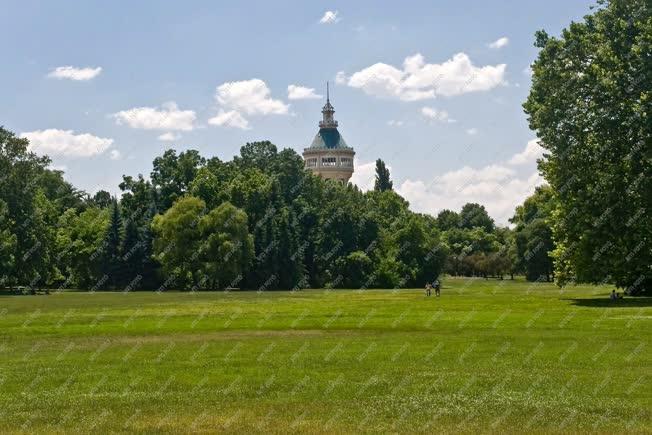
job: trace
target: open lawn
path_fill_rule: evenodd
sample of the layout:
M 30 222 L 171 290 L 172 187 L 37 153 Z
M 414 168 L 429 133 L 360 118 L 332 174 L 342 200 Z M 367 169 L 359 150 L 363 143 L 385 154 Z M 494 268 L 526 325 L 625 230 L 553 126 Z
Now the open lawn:
M 298 292 L 103 293 L 64 292 L 47 296 L 0 296 L 0 432 L 252 432 L 548 432 L 650 432 L 652 428 L 652 299 L 631 298 L 615 302 L 608 301 L 609 287 L 578 286 L 560 290 L 550 284 L 534 284 L 518 281 L 448 279 L 443 280 L 442 297 L 425 297 L 422 290 L 310 290 Z

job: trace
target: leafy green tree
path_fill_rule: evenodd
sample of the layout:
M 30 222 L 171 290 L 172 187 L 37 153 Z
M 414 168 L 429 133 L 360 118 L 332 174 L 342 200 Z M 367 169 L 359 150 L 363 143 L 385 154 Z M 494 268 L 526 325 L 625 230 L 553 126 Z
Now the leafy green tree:
M 190 190 L 191 194 L 204 200 L 209 208 L 213 208 L 230 199 L 229 185 L 230 181 L 234 178 L 237 172 L 230 163 L 224 163 L 215 158 L 209 160 L 208 164 L 199 170 L 191 185 Z
M 117 200 L 113 199 L 110 211 L 110 216 L 108 228 L 107 228 L 103 245 L 103 252 L 101 256 L 101 267 L 102 271 L 108 278 L 106 282 L 107 287 L 112 288 L 116 288 L 123 284 L 122 263 L 123 265 L 121 251 L 123 240 L 123 235 L 124 231 L 120 209 Z
M 374 266 L 372 261 L 364 251 L 354 251 L 345 256 L 339 257 L 336 261 L 336 276 L 341 276 L 341 287 L 345 288 L 354 289 L 361 288 L 367 284 L 367 280 L 374 270 Z
M 396 259 L 404 265 L 403 277 L 407 278 L 406 285 L 420 286 L 429 281 L 431 282 L 438 277 L 443 268 L 446 255 L 444 246 L 440 242 L 438 229 L 428 229 L 419 215 L 414 214 L 408 218 L 404 225 L 393 235 L 394 245 L 397 250 Z
M 121 272 L 120 276 L 122 285 L 129 286 L 130 289 L 138 289 L 151 282 L 152 265 L 148 257 L 148 246 L 144 240 L 145 238 L 142 234 L 135 220 L 127 219 L 124 228 L 124 234 L 120 251 L 120 256 L 119 260 Z
M 197 284 L 199 278 L 198 273 L 201 267 L 201 260 L 198 255 L 201 242 L 201 234 L 199 228 L 199 223 L 206 210 L 204 201 L 195 197 L 187 196 L 179 199 L 163 214 L 154 216 L 152 227 L 155 235 L 154 246 L 154 251 L 156 258 L 162 265 L 164 270 L 168 277 L 173 279 L 182 288 L 189 288 Z
M 270 207 L 275 209 L 280 206 L 278 191 L 278 186 L 274 186 L 275 180 L 260 170 L 255 168 L 249 168 L 241 171 L 231 179 L 226 188 L 227 196 L 230 202 L 237 207 L 245 210 L 249 219 L 249 225 L 251 232 L 259 222 L 265 219 L 269 214 Z
M 99 190 L 93 197 L 88 200 L 89 204 L 102 208 L 107 208 L 111 206 L 113 202 L 113 199 L 108 191 L 103 190 Z
M 5 230 L 13 235 L 12 239 L 15 243 L 5 244 L 6 248 L 13 247 L 12 261 L 4 263 L 11 269 L 5 270 L 8 285 L 18 284 L 27 285 L 39 283 L 45 278 L 41 275 L 52 265 L 47 265 L 48 257 L 47 252 L 49 239 L 44 232 L 46 222 L 43 214 L 38 211 L 39 202 L 44 205 L 47 199 L 44 194 L 39 200 L 38 196 L 42 188 L 39 184 L 39 180 L 50 160 L 46 157 L 40 157 L 28 150 L 28 139 L 16 137 L 14 133 L 0 127 L 0 198 L 6 205 L 5 220 L 10 227 Z
M 376 159 L 376 172 L 375 179 L 374 190 L 379 191 L 385 191 L 392 190 L 393 186 L 393 183 L 390 178 L 390 172 L 383 161 L 380 159 Z
M 14 224 L 10 219 L 10 217 L 6 203 L 0 199 L 0 287 L 4 285 L 9 279 L 9 274 L 13 269 L 15 260 L 16 236 L 11 232 Z
M 447 231 L 461 226 L 461 219 L 459 214 L 453 211 L 445 209 L 438 213 L 437 218 L 437 224 L 440 230 Z
M 366 193 L 365 196 L 368 203 L 367 207 L 381 227 L 390 229 L 396 224 L 401 222 L 411 214 L 409 210 L 409 203 L 397 193 L 391 190 L 381 192 L 373 190 Z
M 79 214 L 72 208 L 65 211 L 59 218 L 56 237 L 56 263 L 62 275 L 64 287 L 75 287 L 87 289 L 103 287 L 108 278 L 103 275 L 101 260 L 104 250 L 104 243 L 109 225 L 109 210 L 96 207 L 89 207 Z
M 55 208 L 55 212 L 59 215 L 69 208 L 75 208 L 81 211 L 84 207 L 84 202 L 83 198 L 86 196 L 85 192 L 77 189 L 63 178 L 63 171 L 58 170 L 44 169 L 41 173 L 38 180 L 38 185 L 45 196 L 48 200 Z
M 509 220 L 515 224 L 515 240 L 517 256 L 520 268 L 524 271 L 528 280 L 533 281 L 545 280 L 550 281 L 553 276 L 553 261 L 550 255 L 554 248 L 552 230 L 550 225 L 551 215 L 554 205 L 553 193 L 549 185 L 535 188 L 535 193 L 526 199 L 523 204 L 516 208 L 514 217 Z
M 249 233 L 246 213 L 229 203 L 225 202 L 202 217 L 199 222 L 199 231 L 202 242 L 200 246 L 200 258 L 202 271 L 210 288 L 226 287 L 238 281 L 247 271 L 251 264 L 254 253 L 253 237 Z
M 130 285 L 137 288 L 158 288 L 161 284 L 160 265 L 154 257 L 153 246 L 152 221 L 157 212 L 157 192 L 151 184 L 140 175 L 135 179 L 130 176 L 125 176 L 119 186 L 123 192 L 120 202 L 125 228 L 125 235 L 121 252 L 123 264 L 125 269 L 126 282 Z
M 500 246 L 499 250 L 496 254 L 499 258 L 500 256 L 501 268 L 504 274 L 509 274 L 511 279 L 513 280 L 515 274 L 522 273 L 522 269 L 519 261 L 518 252 L 515 240 L 515 231 L 505 227 L 506 228 L 497 228 L 495 232 Z
M 166 150 L 163 155 L 154 159 L 151 175 L 152 184 L 157 192 L 157 205 L 159 210 L 166 210 L 179 198 L 188 193 L 191 184 L 195 178 L 199 169 L 205 165 L 206 161 L 196 150 L 189 150 L 182 152 L 177 156 L 176 150 Z
M 120 204 L 125 217 L 136 221 L 141 227 L 149 211 L 157 212 L 158 195 L 156 190 L 152 184 L 140 174 L 136 179 L 130 176 L 123 176 L 123 181 L 119 184 L 119 188 L 123 193 L 121 197 Z M 102 195 L 103 201 L 104 203 L 104 195 Z M 111 200 L 109 200 L 109 205 L 111 204 Z
M 554 192 L 556 203 L 553 219 L 553 231 L 557 245 L 554 252 L 556 275 L 559 285 L 572 280 L 596 283 L 609 281 L 634 293 L 648 291 L 652 288 L 652 227 L 649 214 L 652 209 L 649 181 L 652 177 L 652 155 L 650 151 L 652 123 L 650 106 L 652 91 L 652 5 L 648 0 L 613 0 L 599 2 L 601 7 L 581 22 L 573 23 L 557 39 L 540 30 L 536 35 L 536 46 L 541 50 L 533 66 L 532 88 L 524 106 L 531 128 L 535 130 L 546 153 L 538 166 Z
M 304 163 L 303 158 L 291 149 L 284 149 L 277 154 L 277 156 L 273 162 L 273 173 L 278 181 L 281 193 L 288 204 L 292 201 L 299 195 L 302 186 L 306 178 L 311 174 L 307 174 L 304 168 Z
M 460 219 L 459 225 L 463 228 L 472 229 L 478 227 L 483 229 L 488 233 L 493 232 L 495 225 L 493 219 L 488 214 L 484 206 L 476 203 L 468 203 L 463 206 L 459 215 Z
M 257 169 L 264 172 L 269 167 L 270 163 L 275 162 L 278 153 L 276 145 L 275 145 L 269 141 L 262 141 L 247 143 L 240 148 L 240 156 L 233 157 L 235 165 L 241 168 Z
M 552 261 L 549 254 L 553 249 L 552 234 L 550 227 L 543 219 L 536 219 L 517 231 L 516 236 L 516 244 L 520 261 L 525 272 L 527 281 L 550 281 L 553 275 L 553 268 Z

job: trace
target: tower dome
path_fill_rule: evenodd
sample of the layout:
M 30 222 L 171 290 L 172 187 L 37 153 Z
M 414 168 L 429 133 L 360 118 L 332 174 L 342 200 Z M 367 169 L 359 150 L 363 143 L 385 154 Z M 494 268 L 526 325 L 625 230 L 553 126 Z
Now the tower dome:
M 353 159 L 355 153 L 352 147 L 347 144 L 338 130 L 338 123 L 334 118 L 335 111 L 330 101 L 329 90 L 329 85 L 327 82 L 327 99 L 325 104 L 322 109 L 322 119 L 319 123 L 319 130 L 315 136 L 310 146 L 304 149 L 303 156 L 306 168 L 311 170 L 314 173 L 327 179 L 334 179 L 343 182 L 348 182 L 354 172 Z

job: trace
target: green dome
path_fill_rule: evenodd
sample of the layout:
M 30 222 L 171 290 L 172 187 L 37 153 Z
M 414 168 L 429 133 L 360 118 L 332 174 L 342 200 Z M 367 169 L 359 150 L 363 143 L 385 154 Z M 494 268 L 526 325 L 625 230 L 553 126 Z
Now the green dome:
M 352 149 L 347 144 L 337 129 L 338 128 L 320 128 L 319 131 L 313 140 L 309 148 L 318 149 Z

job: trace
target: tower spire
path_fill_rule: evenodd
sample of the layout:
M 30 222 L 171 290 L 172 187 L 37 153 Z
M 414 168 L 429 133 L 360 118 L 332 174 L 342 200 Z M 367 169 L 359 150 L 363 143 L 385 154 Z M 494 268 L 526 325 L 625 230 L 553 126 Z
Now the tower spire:
M 320 128 L 337 128 L 338 124 L 334 117 L 334 113 L 335 111 L 333 107 L 330 102 L 329 87 L 329 81 L 327 81 L 327 100 L 325 104 L 322 109 L 323 118 L 319 123 Z

